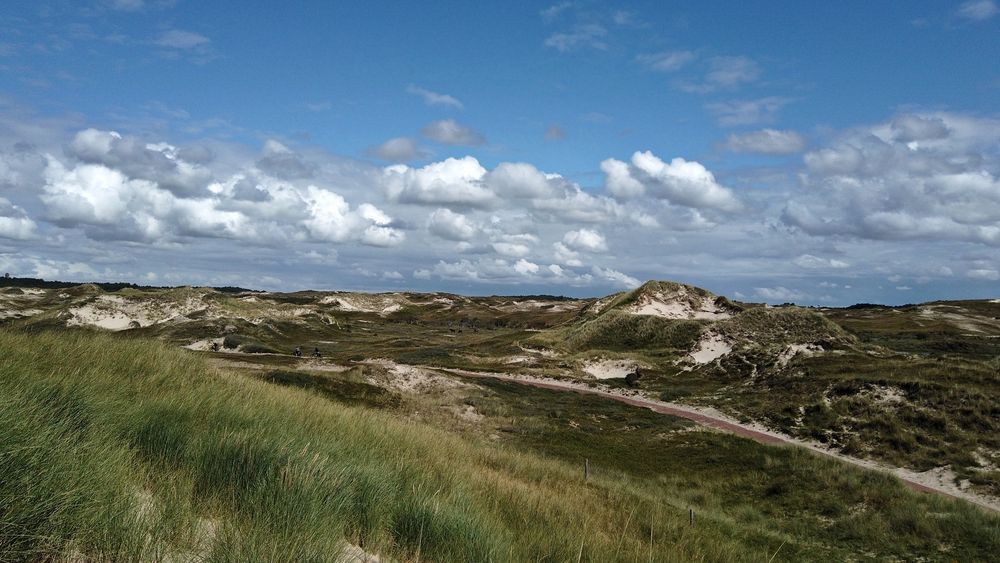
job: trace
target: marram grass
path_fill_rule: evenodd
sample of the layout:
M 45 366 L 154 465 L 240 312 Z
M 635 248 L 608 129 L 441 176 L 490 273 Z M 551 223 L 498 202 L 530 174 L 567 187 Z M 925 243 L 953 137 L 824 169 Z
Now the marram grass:
M 314 394 L 213 370 L 194 355 L 157 343 L 76 332 L 22 333 L 0 330 L 0 561 L 336 561 L 344 556 L 347 543 L 389 559 L 435 561 L 758 561 L 817 558 L 829 553 L 824 546 L 812 545 L 806 533 L 793 536 L 772 529 L 760 514 L 729 514 L 723 506 L 707 506 L 695 526 L 689 526 L 687 506 L 699 499 L 670 496 L 654 481 L 605 476 L 582 482 L 578 466 L 477 442 L 377 411 L 344 406 Z M 982 541 L 962 553 L 987 554 L 999 545 L 996 518 L 937 499 L 911 502 L 913 533 L 940 534 L 953 528 L 972 529 Z M 936 521 L 916 512 L 930 506 L 946 515 Z M 870 515 L 855 526 L 884 526 L 886 522 Z M 872 533 L 844 529 L 845 538 Z

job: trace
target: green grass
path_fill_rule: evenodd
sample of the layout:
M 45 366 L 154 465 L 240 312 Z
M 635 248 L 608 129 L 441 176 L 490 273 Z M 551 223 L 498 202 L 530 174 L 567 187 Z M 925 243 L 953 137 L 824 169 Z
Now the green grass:
M 344 540 L 403 560 L 653 560 L 765 561 L 780 548 L 777 560 L 836 558 L 863 548 L 878 553 L 933 554 L 940 544 L 962 559 L 981 559 L 1000 547 L 997 519 L 960 503 L 908 493 L 889 477 L 825 466 L 808 454 L 723 438 L 723 449 L 701 459 L 704 449 L 678 450 L 690 470 L 655 455 L 641 469 L 629 460 L 657 450 L 645 433 L 686 427 L 686 423 L 663 417 L 614 422 L 641 426 L 634 442 L 611 449 L 594 427 L 547 452 L 548 437 L 535 412 L 511 412 L 533 430 L 504 448 L 373 410 L 345 406 L 324 396 L 307 374 L 269 373 L 275 384 L 211 369 L 196 356 L 155 343 L 74 332 L 36 334 L 0 332 L 0 560 L 51 560 L 73 556 L 107 560 L 154 559 L 192 553 L 212 561 L 283 560 L 334 560 Z M 856 514 L 832 510 L 835 534 L 815 539 L 816 520 L 803 520 L 796 529 L 783 504 L 768 502 L 758 507 L 731 501 L 759 493 L 739 490 L 749 482 L 783 502 L 810 505 L 830 496 L 810 481 L 811 498 L 801 496 L 808 479 L 837 488 L 840 495 L 867 507 Z M 585 452 L 588 432 L 606 458 L 594 456 L 596 473 L 586 483 L 581 479 L 578 455 Z M 561 396 L 543 398 L 570 416 L 572 409 L 613 408 Z M 537 408 L 545 403 L 507 393 L 494 408 Z M 732 467 L 756 463 L 726 497 Z M 780 474 L 802 467 L 785 485 L 766 477 L 768 470 Z M 699 514 L 695 528 L 686 523 L 689 505 Z M 606 409 L 604 416 L 625 416 Z
M 605 479 L 582 485 L 573 466 L 474 444 L 441 431 L 404 423 L 374 411 L 345 407 L 308 393 L 211 371 L 197 359 L 159 344 L 74 333 L 32 335 L 0 332 L 2 388 L 0 467 L 0 560 L 59 558 L 75 552 L 97 559 L 128 560 L 203 550 L 210 561 L 333 560 L 343 539 L 398 557 L 437 560 L 570 560 L 600 560 L 645 558 L 651 549 L 663 559 L 758 560 L 779 541 L 755 531 L 734 530 L 724 522 L 706 521 L 696 535 L 683 528 L 684 510 L 664 504 L 654 494 Z M 637 521 L 625 528 L 620 515 L 635 512 Z
M 349 371 L 331 376 L 287 370 L 273 370 L 265 372 L 260 378 L 267 382 L 309 390 L 317 393 L 327 398 L 351 405 L 360 405 L 381 408 L 391 408 L 398 407 L 401 401 L 399 396 L 381 387 L 365 382 L 361 373 L 363 368 L 357 367 Z
M 543 344 L 572 352 L 595 350 L 621 351 L 640 350 L 647 354 L 660 352 L 673 353 L 690 349 L 697 340 L 703 328 L 703 323 L 695 321 L 675 321 L 647 315 L 635 315 L 612 309 L 598 316 L 536 337 L 535 340 Z

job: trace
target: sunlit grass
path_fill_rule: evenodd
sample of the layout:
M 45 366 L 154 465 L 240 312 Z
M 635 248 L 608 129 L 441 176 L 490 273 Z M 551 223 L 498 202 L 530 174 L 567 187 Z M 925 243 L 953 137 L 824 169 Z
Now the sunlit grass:
M 766 561 L 778 550 L 778 560 L 836 558 L 857 549 L 886 549 L 899 554 L 941 543 L 973 560 L 994 552 L 1000 544 L 997 520 L 973 508 L 941 499 L 914 496 L 890 478 L 836 467 L 823 471 L 814 458 L 780 455 L 775 470 L 804 463 L 825 480 L 816 484 L 869 495 L 871 506 L 854 516 L 835 513 L 845 545 L 830 546 L 809 537 L 817 522 L 803 521 L 799 528 L 773 525 L 773 502 L 766 510 L 726 505 L 726 467 L 714 473 L 707 459 L 702 484 L 686 476 L 671 480 L 633 474 L 627 466 L 595 475 L 585 483 L 571 454 L 542 458 L 530 448 L 498 447 L 380 411 L 346 406 L 328 399 L 312 382 L 303 389 L 213 370 L 197 357 L 158 343 L 73 332 L 30 334 L 0 330 L 0 506 L 0 560 L 96 559 L 101 560 L 337 560 L 346 542 L 399 559 L 453 561 L 641 561 L 655 560 Z M 698 511 L 696 526 L 688 522 L 688 506 Z M 928 510 L 944 516 L 929 519 Z

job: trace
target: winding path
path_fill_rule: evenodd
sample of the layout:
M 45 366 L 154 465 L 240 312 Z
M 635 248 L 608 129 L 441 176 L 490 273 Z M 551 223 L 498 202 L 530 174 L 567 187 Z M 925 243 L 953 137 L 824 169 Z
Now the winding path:
M 671 403 L 590 387 L 577 383 L 546 379 L 427 366 L 421 366 L 429 369 L 441 371 L 464 377 L 497 379 L 557 391 L 570 391 L 597 396 L 642 408 L 647 408 L 655 412 L 687 419 L 704 426 L 750 439 L 763 444 L 801 446 L 821 455 L 834 458 L 863 468 L 891 473 L 898 478 L 910 489 L 921 492 L 937 494 L 956 499 L 961 499 L 991 511 L 1000 512 L 1000 500 L 984 497 L 963 491 L 952 485 L 929 482 L 925 475 L 904 469 L 887 466 L 833 452 L 818 445 L 766 430 L 752 427 L 729 418 L 724 415 L 704 409 Z

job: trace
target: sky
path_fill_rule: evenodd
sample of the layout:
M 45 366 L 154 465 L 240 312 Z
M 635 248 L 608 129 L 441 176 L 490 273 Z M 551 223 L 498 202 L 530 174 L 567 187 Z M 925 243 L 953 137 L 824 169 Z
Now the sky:
M 943 299 L 1000 298 L 1000 6 L 996 0 L 883 2 L 422 2 L 227 2 L 171 0 L 12 1 L 0 4 L 0 272 L 73 281 L 125 281 L 156 285 L 231 285 L 272 290 L 327 289 L 595 296 L 631 288 L 649 279 L 679 280 L 745 301 L 833 306 L 864 302 L 898 304 Z

